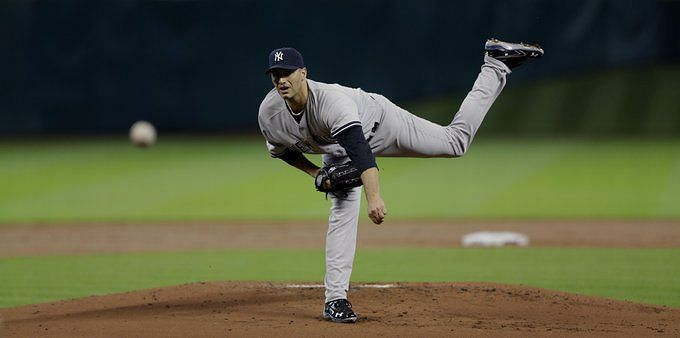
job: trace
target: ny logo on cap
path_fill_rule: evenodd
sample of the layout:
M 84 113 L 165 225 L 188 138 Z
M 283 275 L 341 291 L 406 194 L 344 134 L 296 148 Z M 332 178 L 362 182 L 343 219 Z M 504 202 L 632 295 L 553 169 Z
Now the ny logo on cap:
M 281 51 L 279 51 L 275 53 L 274 57 L 274 61 L 282 61 L 283 59 L 283 52 Z

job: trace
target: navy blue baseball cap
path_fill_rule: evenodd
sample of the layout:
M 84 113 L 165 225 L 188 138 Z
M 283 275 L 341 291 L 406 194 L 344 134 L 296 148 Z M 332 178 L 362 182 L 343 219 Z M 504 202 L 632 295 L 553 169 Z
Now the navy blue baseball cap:
M 269 55 L 269 67 L 266 73 L 270 72 L 274 69 L 286 69 L 293 70 L 305 67 L 303 58 L 301 54 L 296 49 L 288 47 L 274 49 Z

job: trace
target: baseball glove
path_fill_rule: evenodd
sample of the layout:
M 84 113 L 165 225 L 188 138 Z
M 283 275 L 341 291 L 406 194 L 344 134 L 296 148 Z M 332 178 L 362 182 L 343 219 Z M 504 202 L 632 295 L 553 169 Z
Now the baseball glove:
M 348 163 L 325 166 L 320 169 L 315 179 L 316 190 L 327 193 L 332 193 L 343 192 L 348 189 L 362 185 L 361 174 L 357 168 L 353 166 L 351 162 L 346 162 Z

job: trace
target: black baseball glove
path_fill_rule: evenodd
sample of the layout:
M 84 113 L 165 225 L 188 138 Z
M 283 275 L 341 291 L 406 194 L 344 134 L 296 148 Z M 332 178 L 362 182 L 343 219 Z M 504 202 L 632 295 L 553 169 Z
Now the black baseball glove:
M 353 166 L 351 162 L 349 162 L 342 164 L 338 164 L 326 166 L 320 169 L 315 179 L 316 190 L 327 193 L 337 193 L 344 192 L 348 189 L 362 185 L 361 174 L 357 168 Z

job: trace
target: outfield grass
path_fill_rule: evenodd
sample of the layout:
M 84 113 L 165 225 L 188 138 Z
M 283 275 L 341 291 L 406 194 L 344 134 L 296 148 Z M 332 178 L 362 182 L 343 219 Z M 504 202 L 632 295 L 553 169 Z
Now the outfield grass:
M 229 220 L 271 220 L 326 219 L 329 203 L 314 190 L 311 179 L 291 168 L 281 161 L 270 158 L 260 137 L 230 138 L 168 138 L 161 135 L 160 141 L 154 148 L 142 150 L 131 147 L 124 138 L 20 141 L 4 141 L 0 143 L 0 223 L 98 221 Z M 380 159 L 382 190 L 392 219 L 492 218 L 680 218 L 680 140 L 648 140 L 486 139 L 479 136 L 465 157 L 458 159 Z
M 640 302 L 680 307 L 680 265 L 669 263 L 680 261 L 680 249 L 589 249 L 563 248 L 435 249 L 409 248 L 382 250 L 359 250 L 356 261 L 352 282 L 439 281 L 482 281 L 518 284 Z M 301 250 L 271 250 L 267 251 L 237 251 L 123 254 L 8 258 L 0 258 L 0 306 L 4 307 L 93 295 L 201 281 L 240 280 L 322 282 L 324 269 L 323 251 Z

